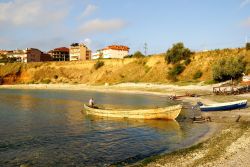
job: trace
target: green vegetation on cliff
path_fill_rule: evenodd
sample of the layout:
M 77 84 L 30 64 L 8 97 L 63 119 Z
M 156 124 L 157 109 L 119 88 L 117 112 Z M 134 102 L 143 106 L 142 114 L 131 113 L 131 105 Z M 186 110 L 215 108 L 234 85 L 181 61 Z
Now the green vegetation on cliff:
M 171 63 L 174 64 L 178 63 L 182 60 L 189 60 L 189 59 L 192 54 L 192 52 L 187 48 L 185 48 L 183 43 L 180 42 L 175 44 L 167 51 L 165 59 L 167 63 Z
M 245 72 L 246 63 L 243 59 L 245 58 L 242 56 L 236 57 L 233 55 L 231 56 L 226 58 L 222 58 L 216 61 L 213 65 L 212 69 L 213 75 L 213 79 L 216 81 L 224 81 L 232 79 L 237 79 L 243 75 L 241 74 Z

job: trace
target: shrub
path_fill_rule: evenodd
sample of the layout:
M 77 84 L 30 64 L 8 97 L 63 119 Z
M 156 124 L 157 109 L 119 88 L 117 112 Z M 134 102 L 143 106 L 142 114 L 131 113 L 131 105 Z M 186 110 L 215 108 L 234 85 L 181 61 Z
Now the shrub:
M 185 65 L 189 65 L 191 63 L 191 59 L 189 58 L 185 60 L 184 63 Z
M 29 84 L 35 84 L 35 81 L 33 80 L 29 82 L 26 83 Z
M 250 74 L 250 63 L 248 63 L 246 67 L 246 71 L 245 69 L 246 74 Z
M 178 63 L 182 60 L 186 60 L 189 59 L 192 53 L 189 49 L 184 47 L 184 44 L 180 42 L 181 43 L 174 44 L 172 48 L 168 50 L 165 56 L 165 59 L 168 64 L 170 63 L 174 64 Z
M 103 65 L 104 67 L 104 62 L 102 61 L 97 61 L 94 65 L 94 69 L 96 70 L 102 67 Z
M 134 53 L 132 57 L 135 58 L 141 58 L 146 57 L 139 51 L 138 51 Z
M 40 82 L 44 84 L 48 84 L 52 81 L 49 79 L 45 79 Z
M 126 77 L 122 74 L 120 74 L 121 79 L 122 78 L 124 78 Z
M 58 79 L 59 78 L 58 75 L 54 75 L 54 79 Z
M 246 62 L 244 61 L 242 56 L 240 57 L 236 57 L 232 56 L 228 58 L 223 58 L 219 60 L 213 64 L 212 69 L 213 79 L 216 81 L 225 81 L 231 79 L 238 79 L 242 74 L 245 70 L 246 66 Z
M 246 43 L 246 50 L 250 50 L 250 43 Z
M 177 64 L 173 66 L 174 67 L 170 69 L 168 73 L 168 78 L 174 81 L 176 81 L 177 80 L 177 76 L 182 73 L 185 69 L 185 68 L 186 67 L 181 64 Z
M 128 56 L 124 56 L 124 58 L 132 58 L 134 56 L 132 55 L 126 55 Z
M 196 79 L 194 80 L 201 78 L 201 76 L 204 74 L 199 70 L 194 74 L 193 79 Z

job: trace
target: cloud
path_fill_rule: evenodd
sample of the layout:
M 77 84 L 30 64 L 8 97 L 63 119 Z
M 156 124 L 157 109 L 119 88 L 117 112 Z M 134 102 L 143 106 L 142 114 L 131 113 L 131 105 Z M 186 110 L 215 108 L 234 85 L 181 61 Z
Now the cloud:
M 246 5 L 250 4 L 250 0 L 243 0 L 240 5 L 241 8 L 245 7 Z
M 91 47 L 92 41 L 90 38 L 85 38 L 83 42 L 83 43 L 89 47 Z
M 11 49 L 31 47 L 36 47 L 42 49 L 46 49 L 52 48 L 59 45 L 67 43 L 66 37 L 68 37 L 71 35 L 67 35 L 71 30 L 67 26 L 65 22 L 69 13 L 72 8 L 72 5 L 69 0 L 11 0 L 6 1 L 0 1 L 0 37 L 3 37 L 7 40 L 1 40 L 0 43 L 2 48 Z
M 56 22 L 61 21 L 66 17 L 69 11 L 67 9 L 67 0 L 62 0 L 60 1 L 56 0 L 52 1 L 46 0 L 14 0 L 10 1 L 0 2 L 0 24 L 3 25 L 24 26 L 47 26 L 47 25 L 52 23 L 53 24 Z M 54 10 L 56 9 L 61 9 L 59 10 Z
M 81 26 L 80 25 L 80 29 L 79 29 L 82 34 L 86 34 L 101 33 L 107 33 L 111 32 L 124 28 L 127 24 L 126 22 L 120 19 L 116 19 L 106 20 L 94 19 L 96 20 L 92 20 L 85 23 Z
M 247 18 L 247 19 L 242 22 L 242 26 L 248 28 L 250 28 L 250 17 Z
M 126 22 L 120 19 L 114 19 L 106 20 L 98 19 L 87 21 L 85 19 L 79 20 L 79 16 L 85 17 L 90 15 L 98 9 L 98 7 L 91 4 L 87 5 L 83 12 L 79 11 L 79 7 L 83 7 L 86 2 L 85 0 L 44 0 L 0 0 L 0 49 L 11 49 L 32 47 L 44 50 L 49 50 L 56 47 L 67 46 L 73 42 L 83 41 L 87 45 L 94 48 L 98 48 L 104 44 L 100 41 L 96 41 L 93 39 L 87 38 L 86 34 L 90 33 L 103 33 L 116 31 L 126 26 Z
M 32 48 L 37 48 L 43 51 L 48 51 L 54 48 L 61 47 L 68 47 L 70 44 L 70 42 L 62 37 L 57 37 L 49 36 L 51 37 L 46 37 L 37 39 L 33 39 L 26 42 L 23 42 L 18 45 L 19 48 L 29 48 L 34 47 Z
M 85 9 L 81 16 L 81 18 L 85 17 L 90 15 L 98 9 L 98 7 L 94 5 L 90 4 L 85 8 Z

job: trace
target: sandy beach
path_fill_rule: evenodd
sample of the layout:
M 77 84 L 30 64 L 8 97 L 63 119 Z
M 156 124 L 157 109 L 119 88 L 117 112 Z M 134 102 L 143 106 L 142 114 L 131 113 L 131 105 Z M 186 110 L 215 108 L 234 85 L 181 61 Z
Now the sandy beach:
M 27 84 L 5 85 L 0 85 L 0 89 L 31 89 L 62 90 L 71 90 L 75 91 L 80 90 L 84 90 L 102 92 L 121 93 L 142 94 L 155 95 L 164 96 L 179 95 L 183 95 L 186 93 L 195 93 L 204 95 L 211 94 L 212 92 L 212 86 L 210 85 L 200 86 L 202 85 L 175 86 L 177 85 L 154 84 L 146 83 L 120 83 L 122 84 L 108 85 L 110 84 L 100 85 L 76 84 Z M 184 100 L 186 99 L 181 99 Z
M 212 123 L 207 123 L 211 130 L 206 135 L 202 137 L 190 147 L 171 153 L 149 158 L 132 166 L 153 166 L 157 167 L 170 166 L 249 166 L 250 162 L 250 113 L 250 109 L 246 107 L 246 109 L 231 111 L 211 113 L 203 113 L 202 115 L 206 117 L 208 116 L 212 118 Z M 82 84 L 75 85 L 65 84 L 44 84 L 22 85 L 1 85 L 0 89 L 41 89 L 74 90 L 82 90 L 106 92 L 119 93 L 145 94 L 150 95 L 168 96 L 173 95 L 185 95 L 185 93 L 190 93 L 197 94 L 197 97 L 182 97 L 181 100 L 190 104 L 190 105 L 195 105 L 197 101 L 201 101 L 206 104 L 211 104 L 211 103 L 232 101 L 246 99 L 250 100 L 250 94 L 239 95 L 235 96 L 214 96 L 212 93 L 212 87 L 215 85 L 196 85 L 182 86 L 158 84 L 136 83 L 123 83 L 125 84 L 111 85 L 104 85 L 94 86 Z M 235 122 L 239 116 L 240 116 L 239 122 Z

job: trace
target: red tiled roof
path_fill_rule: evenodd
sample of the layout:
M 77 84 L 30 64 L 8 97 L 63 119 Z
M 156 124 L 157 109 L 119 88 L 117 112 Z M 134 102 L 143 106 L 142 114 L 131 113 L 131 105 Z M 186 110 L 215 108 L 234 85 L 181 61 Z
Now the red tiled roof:
M 116 50 L 129 51 L 130 48 L 126 46 L 120 45 L 112 45 L 110 46 L 109 46 L 103 49 L 104 50 L 110 50 L 108 49 Z
M 60 51 L 65 52 L 69 52 L 69 48 L 63 47 L 59 47 L 61 48 L 56 48 L 52 51 Z

